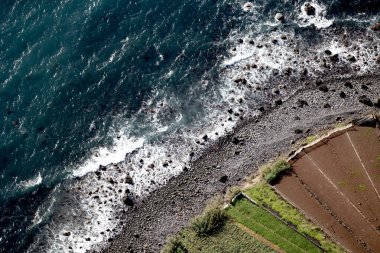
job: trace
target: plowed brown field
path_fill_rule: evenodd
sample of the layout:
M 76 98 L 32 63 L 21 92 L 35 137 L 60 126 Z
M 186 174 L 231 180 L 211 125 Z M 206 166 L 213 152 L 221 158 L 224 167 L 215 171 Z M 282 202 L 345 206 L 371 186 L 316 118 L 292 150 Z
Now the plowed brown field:
M 329 235 L 351 252 L 380 252 L 380 198 L 379 194 L 380 178 L 380 143 L 377 128 L 356 126 L 342 131 L 323 139 L 318 143 L 306 148 L 290 161 L 293 167 L 293 175 L 286 175 L 275 186 L 276 190 L 286 199 L 302 211 Z

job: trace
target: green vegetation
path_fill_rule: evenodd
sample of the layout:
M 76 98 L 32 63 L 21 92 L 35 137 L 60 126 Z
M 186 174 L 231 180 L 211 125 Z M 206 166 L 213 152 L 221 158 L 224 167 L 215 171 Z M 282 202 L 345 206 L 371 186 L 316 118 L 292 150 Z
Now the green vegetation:
M 253 231 L 264 237 L 278 246 L 287 252 L 294 253 L 306 253 L 320 252 L 320 249 L 305 238 L 274 217 L 274 216 L 245 199 L 238 200 L 234 206 L 228 209 L 228 212 L 233 219 L 249 228 Z
M 348 184 L 348 182 L 346 181 L 339 181 L 338 184 L 338 186 L 343 187 L 347 186 Z
M 367 187 L 365 184 L 360 184 L 357 186 L 357 190 L 360 192 L 362 192 L 366 191 Z
M 310 144 L 319 138 L 317 137 L 319 136 L 313 135 L 312 136 L 308 136 L 306 139 L 306 143 L 309 144 Z
M 162 251 L 162 253 L 187 253 L 189 252 L 186 248 L 182 242 L 179 237 L 173 237 L 169 239 L 168 242 L 165 247 Z
M 241 192 L 241 188 L 239 187 L 233 186 L 235 187 L 232 187 L 228 189 L 226 194 L 225 196 L 225 200 L 229 203 L 231 203 L 233 198 L 240 192 Z
M 296 226 L 297 230 L 315 239 L 320 242 L 322 248 L 328 252 L 346 252 L 326 237 L 322 230 L 312 223 L 301 213 L 295 208 L 286 201 L 279 196 L 268 184 L 262 182 L 249 189 L 245 191 L 245 193 L 260 204 L 267 206 L 276 212 L 285 220 L 291 223 Z
M 290 164 L 286 161 L 282 159 L 279 160 L 274 163 L 274 164 L 266 166 L 263 167 L 262 172 L 263 177 L 267 183 L 271 183 L 276 179 L 278 178 L 280 174 L 286 171 L 288 171 L 292 169 Z
M 206 236 L 216 232 L 219 229 L 223 226 L 227 219 L 228 218 L 226 213 L 219 205 L 214 203 L 205 210 L 205 212 L 201 215 L 192 220 L 191 224 L 191 228 L 196 232 L 198 236 Z
M 168 243 L 162 253 L 181 253 L 185 252 L 198 253 L 248 253 L 274 253 L 275 251 L 250 235 L 231 222 L 227 222 L 218 232 L 208 236 L 198 236 L 196 232 L 191 228 L 187 228 L 181 231 L 175 238 L 177 246 L 179 243 L 182 248 L 177 250 L 179 248 L 170 248 L 171 242 Z
M 336 129 L 345 127 L 349 124 L 342 122 L 340 123 L 335 124 L 335 127 L 334 128 Z
M 378 161 L 375 162 L 375 166 L 376 168 L 380 168 L 380 155 L 378 155 L 376 159 Z

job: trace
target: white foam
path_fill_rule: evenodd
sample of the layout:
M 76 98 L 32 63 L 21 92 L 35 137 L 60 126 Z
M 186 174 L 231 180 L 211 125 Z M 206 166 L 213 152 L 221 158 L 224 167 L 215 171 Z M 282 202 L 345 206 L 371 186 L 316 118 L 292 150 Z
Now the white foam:
M 113 62 L 117 53 L 116 51 L 112 53 L 108 61 L 108 64 Z
M 30 188 L 33 188 L 41 184 L 42 182 L 42 177 L 40 173 L 37 173 L 39 174 L 35 177 L 31 179 L 24 181 L 19 184 L 19 187 L 24 190 L 26 190 Z
M 38 225 L 48 217 L 51 213 L 52 208 L 55 202 L 56 201 L 54 197 L 52 197 L 57 188 L 53 188 L 55 189 L 50 193 L 50 195 L 46 201 L 41 205 L 40 205 L 35 213 L 33 218 L 32 223 L 29 227 L 30 228 L 32 228 Z
M 223 65 L 227 66 L 232 65 L 241 61 L 249 58 L 253 56 L 253 53 L 249 52 L 250 53 L 247 53 L 239 55 L 233 56 L 232 58 L 228 59 L 223 62 Z
M 254 7 L 253 3 L 251 2 L 246 2 L 243 6 L 243 10 L 247 12 L 251 11 Z
M 166 78 L 170 78 L 174 73 L 173 69 L 172 71 L 171 69 L 165 76 Z
M 342 45 L 337 41 L 332 41 L 332 43 L 325 48 L 323 49 L 327 49 L 330 50 L 333 55 L 336 54 L 346 53 L 347 52 L 347 48 Z
M 116 163 L 125 160 L 125 155 L 142 146 L 144 142 L 144 138 L 133 139 L 135 138 L 129 138 L 121 134 L 120 137 L 115 139 L 115 144 L 111 148 L 101 147 L 94 151 L 92 156 L 76 169 L 73 172 L 73 176 L 78 177 L 82 177 L 90 172 L 96 171 L 99 167 L 101 165 L 105 166 L 112 163 Z

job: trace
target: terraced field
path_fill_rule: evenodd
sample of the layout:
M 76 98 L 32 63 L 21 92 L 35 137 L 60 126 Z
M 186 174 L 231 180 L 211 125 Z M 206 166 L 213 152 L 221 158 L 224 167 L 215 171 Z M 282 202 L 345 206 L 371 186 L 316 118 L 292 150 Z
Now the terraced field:
M 188 228 L 181 231 L 179 235 L 179 239 L 188 252 L 201 253 L 201 252 L 208 253 L 214 252 L 223 253 L 273 253 L 277 251 L 268 246 L 257 239 L 248 232 L 250 231 L 245 231 L 237 225 L 231 222 L 227 222 L 223 228 L 215 234 L 205 237 L 198 236 L 192 229 Z
M 314 253 L 325 252 L 318 246 L 313 243 L 311 239 L 304 236 L 298 231 L 293 229 L 284 221 L 260 205 L 251 200 L 249 196 L 243 194 L 236 198 L 233 204 L 229 205 L 223 212 L 227 213 L 226 220 L 223 226 L 212 232 L 204 233 L 200 234 L 198 228 L 194 224 L 200 224 L 199 222 L 195 223 L 195 220 L 186 228 L 179 232 L 167 245 L 163 252 L 166 253 L 179 252 L 232 253 L 265 253 L 269 252 L 290 253 Z M 206 208 L 205 213 L 196 219 L 201 220 L 209 224 L 213 223 L 211 220 L 210 211 L 215 210 L 220 210 L 220 206 L 214 206 L 215 209 Z M 260 189 L 265 186 L 269 188 L 272 193 L 276 194 L 266 183 L 254 189 Z M 337 247 L 333 245 L 333 250 L 328 252 L 344 252 Z M 323 231 L 318 232 L 324 237 Z M 299 213 L 294 207 L 295 212 Z M 290 210 L 287 206 L 286 210 Z
M 310 240 L 311 240 L 320 246 L 324 251 L 329 252 L 345 252 L 343 248 L 337 245 L 327 237 L 323 230 L 315 223 L 311 222 L 306 216 L 279 195 L 275 191 L 271 186 L 263 182 L 259 182 L 254 186 L 245 190 L 244 193 L 260 205 L 266 207 L 271 210 L 279 216 L 282 220 L 296 228 L 298 232 L 306 236 Z M 318 204 L 316 207 L 320 207 Z
M 380 252 L 380 198 L 379 194 L 380 178 L 380 145 L 378 129 L 374 127 L 355 126 L 341 131 L 338 131 L 316 143 L 305 148 L 290 160 L 294 171 L 290 174 L 285 175 L 274 187 L 281 195 L 321 227 L 333 238 L 351 252 Z
M 274 216 L 243 198 L 243 199 L 237 201 L 233 206 L 228 209 L 228 212 L 233 219 L 275 244 L 286 252 L 298 253 L 314 253 L 321 252 L 321 250 L 305 238 L 274 217 Z

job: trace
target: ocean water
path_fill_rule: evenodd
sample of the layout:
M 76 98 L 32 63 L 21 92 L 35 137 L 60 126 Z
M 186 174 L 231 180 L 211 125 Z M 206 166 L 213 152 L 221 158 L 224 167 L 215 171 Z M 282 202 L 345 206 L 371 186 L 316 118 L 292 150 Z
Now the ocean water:
M 380 0 L 355 1 L 327 0 L 309 1 L 315 8 L 315 15 L 309 16 L 303 10 L 305 1 L 265 0 L 252 1 L 253 8 L 244 8 L 246 1 L 186 0 L 169 1 L 99 0 L 5 0 L 0 3 L 0 252 L 82 252 L 99 249 L 121 229 L 122 218 L 133 201 L 143 198 L 170 178 L 180 173 L 212 143 L 232 130 L 238 122 L 247 118 L 260 115 L 259 107 L 272 107 L 275 100 L 284 99 L 300 88 L 301 83 L 311 83 L 328 76 L 372 73 L 379 70 L 380 34 L 367 28 L 380 20 Z M 284 14 L 285 22 L 276 21 L 274 17 L 278 11 Z

